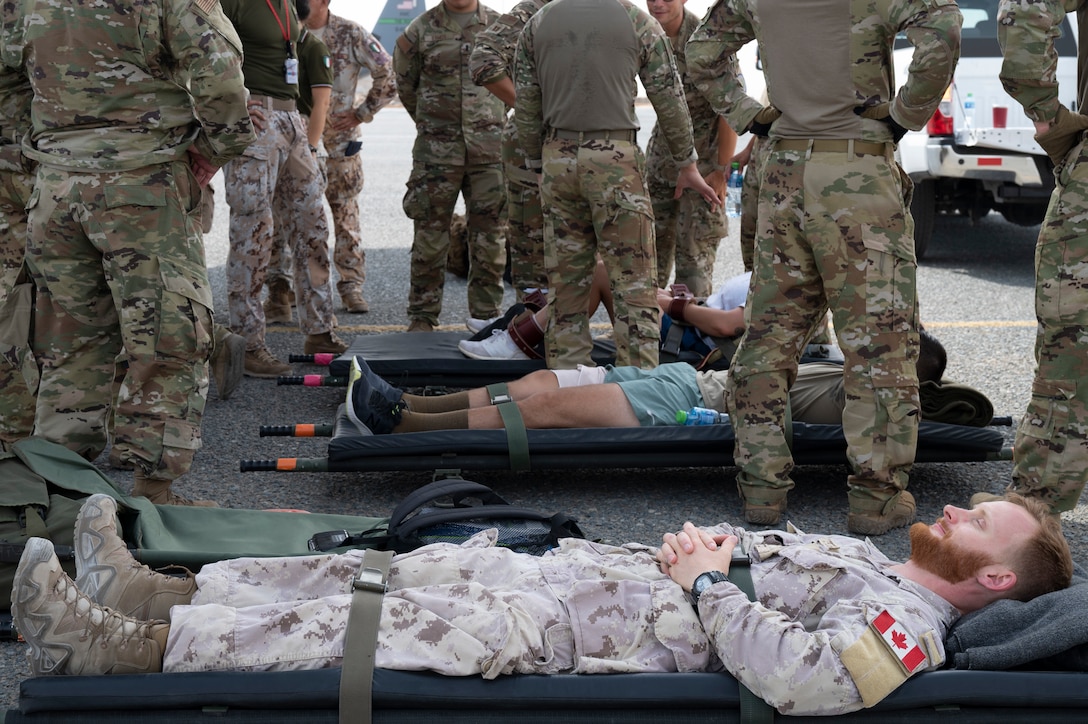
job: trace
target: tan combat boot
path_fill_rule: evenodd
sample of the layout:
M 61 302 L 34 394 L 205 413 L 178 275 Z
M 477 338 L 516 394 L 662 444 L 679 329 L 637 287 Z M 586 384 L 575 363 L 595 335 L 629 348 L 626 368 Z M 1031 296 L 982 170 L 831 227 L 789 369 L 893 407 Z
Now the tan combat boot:
M 848 530 L 852 533 L 863 535 L 881 535 L 893 529 L 905 526 L 913 522 L 915 518 L 916 504 L 912 494 L 906 491 L 898 493 L 898 498 L 892 498 L 895 502 L 889 506 L 890 501 L 884 504 L 883 508 L 870 510 L 855 510 L 852 503 L 848 518 Z
M 411 320 L 407 330 L 409 332 L 433 332 L 435 327 L 430 321 L 420 318 L 416 318 Z
M 116 519 L 117 503 L 110 495 L 96 494 L 85 500 L 77 518 L 75 530 L 76 587 L 92 601 L 142 621 L 153 620 L 170 620 L 171 606 L 188 604 L 196 590 L 196 583 L 193 574 L 185 568 L 177 567 L 185 576 L 181 577 L 159 573 L 136 561 L 118 533 Z
M 80 591 L 62 569 L 50 541 L 40 538 L 29 538 L 15 574 L 11 595 L 11 611 L 18 630 L 30 646 L 28 657 L 34 675 L 88 675 L 154 673 L 161 671 L 163 654 L 170 625 L 163 621 L 139 621 L 94 603 Z
M 271 354 L 267 348 L 261 347 L 255 350 L 246 350 L 244 358 L 244 375 L 260 378 L 275 378 L 282 375 L 287 375 L 291 373 L 292 369 L 290 365 L 280 361 Z
M 331 331 L 319 334 L 312 334 L 307 336 L 304 345 L 303 354 L 318 354 L 323 353 L 340 355 L 348 349 L 348 344 L 336 335 L 335 332 Z
M 214 325 L 214 345 L 210 361 L 211 373 L 215 381 L 219 399 L 226 401 L 237 388 L 241 381 L 244 373 L 246 346 L 245 338 L 232 332 L 227 328 L 221 325 Z
M 291 324 L 292 320 L 293 293 L 286 278 L 276 278 L 268 281 L 268 295 L 264 304 L 265 320 L 266 324 L 273 323 Z
M 359 291 L 349 291 L 341 294 L 341 299 L 343 307 L 348 313 L 366 313 L 370 310 L 368 304 Z
M 138 472 L 134 477 L 133 495 L 146 498 L 156 505 L 177 505 L 203 507 L 219 507 L 216 502 L 205 500 L 193 500 L 177 494 L 171 490 L 172 481 L 168 480 L 148 478 Z

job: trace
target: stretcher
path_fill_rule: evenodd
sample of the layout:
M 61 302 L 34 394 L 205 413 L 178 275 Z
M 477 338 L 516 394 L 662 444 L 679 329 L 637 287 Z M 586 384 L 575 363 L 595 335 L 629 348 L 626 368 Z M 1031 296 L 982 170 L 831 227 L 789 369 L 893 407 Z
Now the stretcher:
M 489 681 L 474 677 L 445 677 L 434 673 L 378 670 L 373 673 L 373 721 L 378 723 L 440 721 L 444 724 L 478 724 L 482 722 L 561 723 L 741 722 L 740 691 L 736 680 L 724 673 L 505 676 Z M 31 678 L 22 683 L 18 710 L 8 710 L 5 724 L 62 724 L 136 722 L 188 723 L 197 721 L 283 723 L 344 721 L 338 718 L 339 668 L 309 671 L 248 673 L 239 672 Z M 1003 722 L 1079 721 L 1088 708 L 1088 675 L 1076 672 L 975 671 L 941 670 L 916 675 L 874 707 L 835 718 L 843 721 L 885 724 L 900 722 Z M 775 716 L 774 722 L 827 721 L 826 717 Z
M 529 430 L 449 430 L 382 435 L 361 431 L 349 420 L 341 404 L 334 424 L 267 426 L 260 428 L 260 436 L 330 437 L 325 458 L 296 457 L 265 460 L 242 460 L 241 471 L 359 472 L 382 471 L 414 471 L 453 468 L 464 470 L 523 470 L 540 469 L 697 467 L 733 466 L 734 433 L 729 423 L 706 426 Z M 978 462 L 1011 458 L 1011 451 L 1004 447 L 1004 436 L 995 429 L 923 421 L 920 425 L 916 462 Z M 795 422 L 791 426 L 791 447 L 796 464 L 847 464 L 846 443 L 841 426 Z

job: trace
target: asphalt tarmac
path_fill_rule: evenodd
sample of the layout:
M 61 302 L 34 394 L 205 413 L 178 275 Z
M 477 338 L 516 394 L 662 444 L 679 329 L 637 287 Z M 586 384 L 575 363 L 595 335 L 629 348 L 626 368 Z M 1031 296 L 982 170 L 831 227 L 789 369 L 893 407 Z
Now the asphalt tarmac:
M 1029 398 L 1033 368 L 1033 253 L 1038 227 L 1016 227 L 993 213 L 975 225 L 962 218 L 939 219 L 929 253 L 918 272 L 921 318 L 949 349 L 948 378 L 974 386 L 992 399 L 997 415 L 1019 419 Z M 344 395 L 344 389 L 277 386 L 276 381 L 247 378 L 228 402 L 210 394 L 203 424 L 204 444 L 189 475 L 177 482 L 177 490 L 190 497 L 214 499 L 226 507 L 287 508 L 365 515 L 387 515 L 401 498 L 432 479 L 428 473 L 332 473 L 239 472 L 240 459 L 323 456 L 322 439 L 260 438 L 259 425 L 328 422 Z M 674 468 L 470 473 L 466 477 L 491 486 L 514 503 L 575 516 L 588 536 L 612 543 L 631 541 L 654 543 L 687 520 L 705 524 L 741 518 L 734 468 L 687 468 L 679 455 Z M 368 183 L 361 199 L 368 272 L 365 294 L 372 310 L 366 314 L 338 313 L 343 338 L 405 330 L 411 226 L 400 205 L 409 171 L 414 129 L 402 108 L 387 108 L 364 131 L 363 160 Z M 946 503 L 966 505 L 971 494 L 980 490 L 1001 491 L 1010 479 L 1011 462 L 916 465 L 909 487 L 919 503 L 918 520 L 933 521 Z M 804 531 L 846 534 L 845 466 L 807 466 L 796 469 L 787 518 Z M 225 270 L 228 213 L 219 176 L 215 179 L 217 211 L 214 227 L 206 242 L 218 320 L 226 321 Z M 0 646 L 0 709 L 16 706 L 18 683 L 28 675 L 23 644 L 5 641 Z M 464 280 L 447 277 L 441 327 L 461 330 L 467 315 Z M 1088 517 L 1084 505 L 1062 516 L 1077 561 L 1088 560 Z M 282 359 L 301 350 L 303 339 L 296 326 L 278 325 L 268 329 L 269 348 Z M 714 278 L 719 282 L 742 270 L 735 229 L 721 244 Z M 910 554 L 906 527 L 875 539 L 891 557 L 903 559 Z M 104 456 L 98 464 L 127 490 L 132 473 L 110 468 Z M 644 143 L 652 124 L 652 110 L 642 109 Z M 299 372 L 319 373 L 321 369 L 297 364 Z M 1014 428 L 1001 428 L 1011 444 Z

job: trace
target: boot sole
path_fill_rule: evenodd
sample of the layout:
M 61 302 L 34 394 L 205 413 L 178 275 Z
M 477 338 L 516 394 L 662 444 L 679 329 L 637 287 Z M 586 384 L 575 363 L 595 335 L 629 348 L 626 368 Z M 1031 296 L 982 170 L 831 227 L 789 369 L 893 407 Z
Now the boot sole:
M 29 572 L 39 565 L 48 563 L 54 556 L 54 548 L 50 541 L 40 538 L 30 538 L 26 544 L 15 574 L 11 604 L 11 610 L 20 634 L 30 647 L 27 656 L 31 672 L 37 676 L 63 673 L 64 664 L 72 655 L 72 647 L 62 644 L 46 642 L 42 634 L 50 629 L 51 617 L 28 614 L 26 607 L 48 593 L 30 580 Z

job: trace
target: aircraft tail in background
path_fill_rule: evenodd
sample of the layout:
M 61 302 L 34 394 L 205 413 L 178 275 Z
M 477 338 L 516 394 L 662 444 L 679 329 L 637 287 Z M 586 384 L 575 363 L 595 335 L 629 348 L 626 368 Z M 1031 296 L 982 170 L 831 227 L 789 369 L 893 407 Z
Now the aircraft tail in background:
M 401 34 L 414 18 L 421 14 L 426 9 L 424 0 L 387 0 L 384 9 L 371 32 L 376 36 L 386 50 L 392 54 L 394 45 Z

